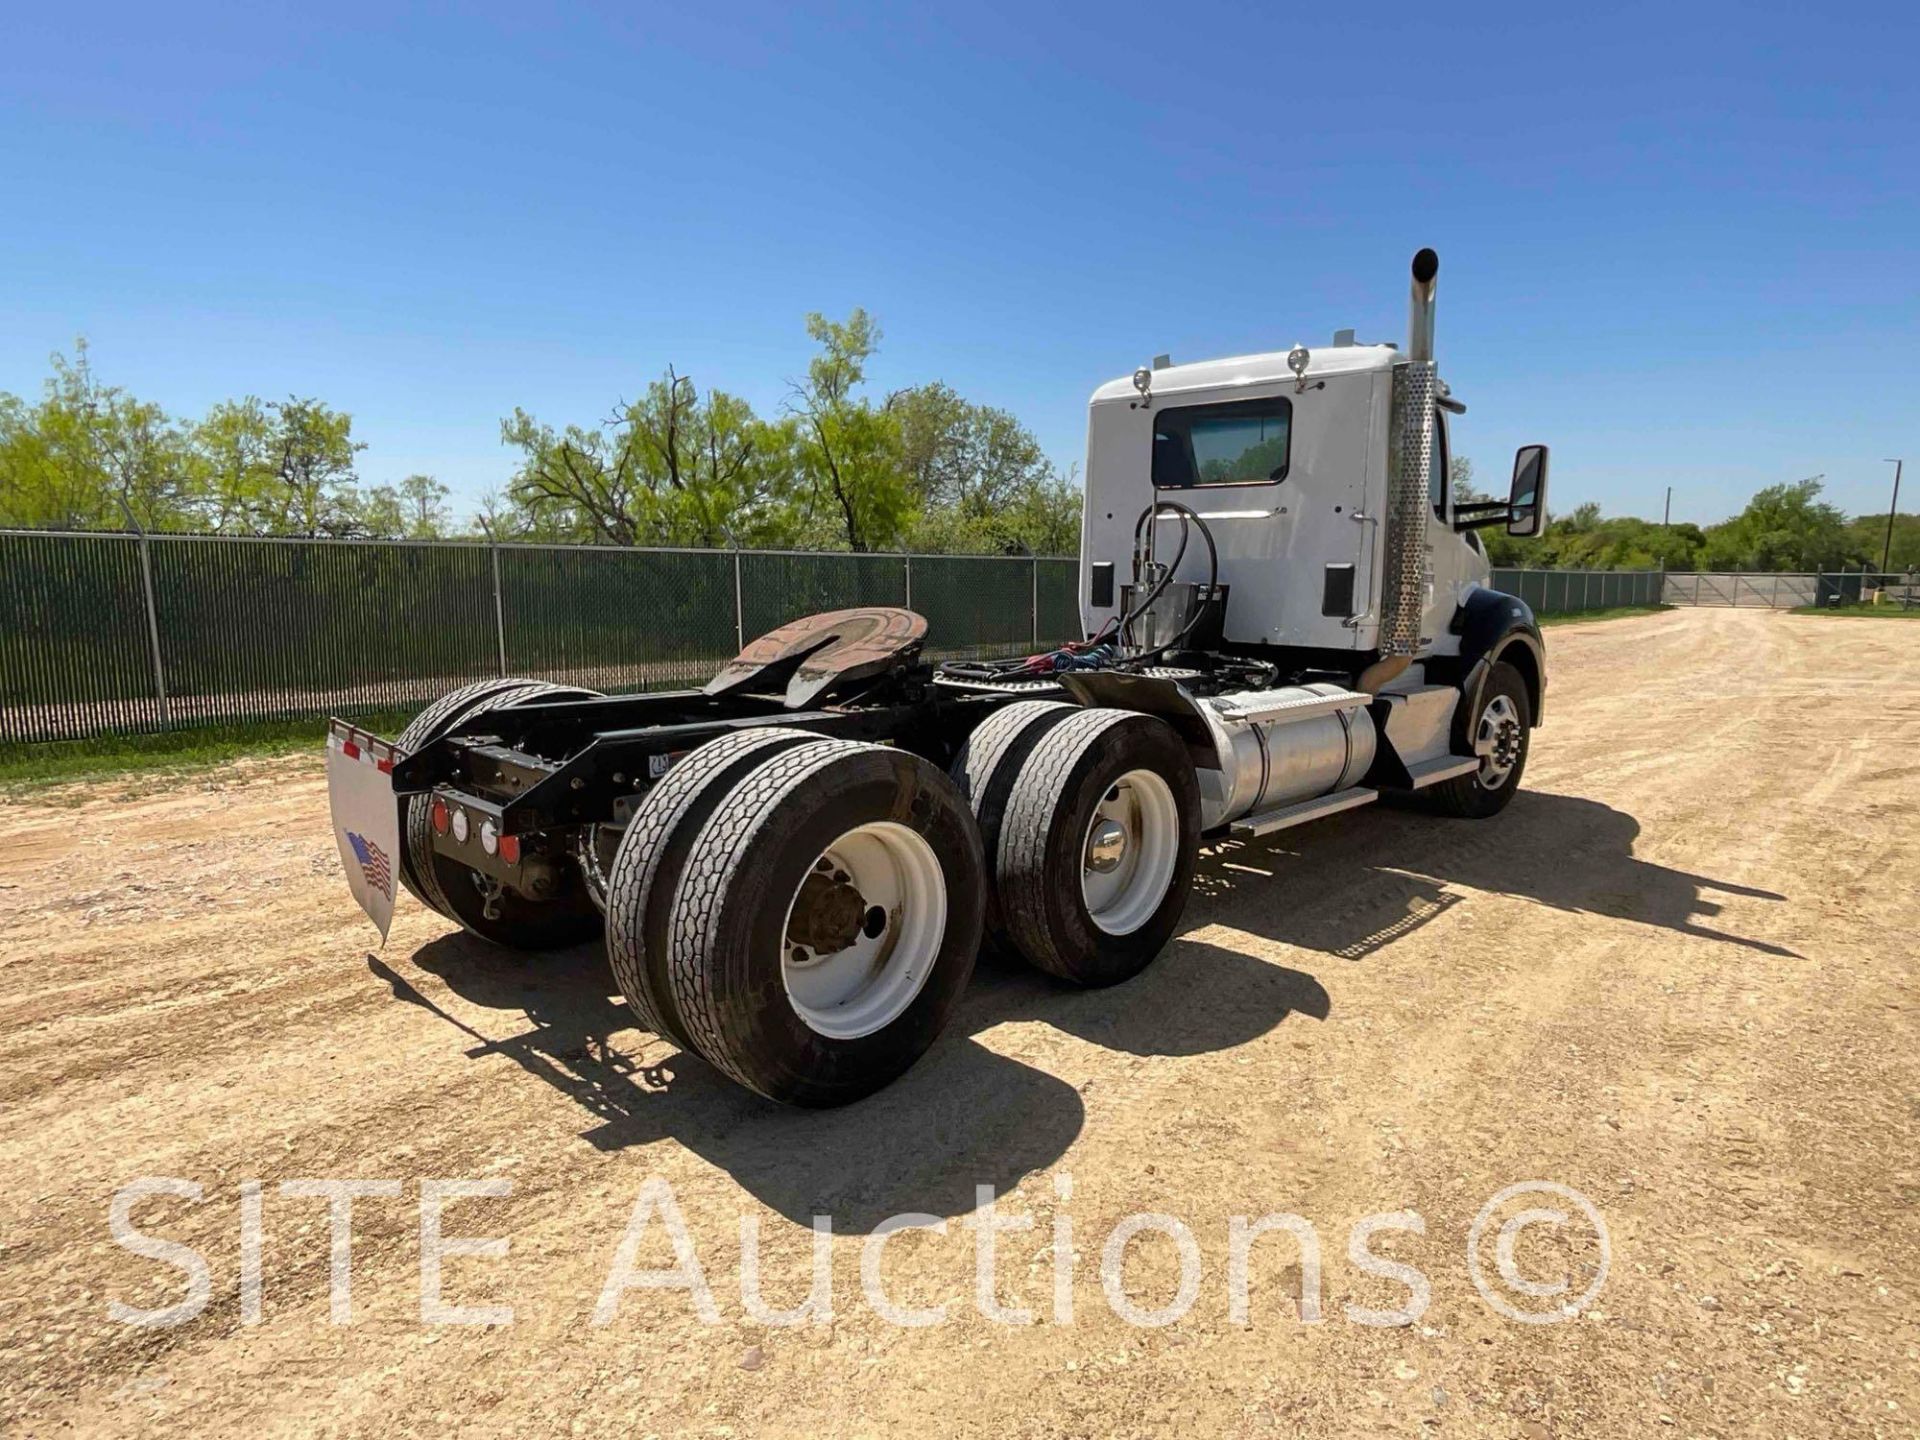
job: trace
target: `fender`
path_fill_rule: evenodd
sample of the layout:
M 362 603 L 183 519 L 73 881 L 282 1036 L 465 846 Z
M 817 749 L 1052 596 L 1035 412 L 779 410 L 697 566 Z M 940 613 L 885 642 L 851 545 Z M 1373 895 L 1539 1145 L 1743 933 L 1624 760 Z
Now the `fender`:
M 1519 670 L 1527 686 L 1533 727 L 1542 724 L 1547 673 L 1544 642 L 1531 608 L 1518 597 L 1478 585 L 1471 590 L 1455 618 L 1455 627 L 1461 638 L 1459 663 L 1465 670 L 1459 682 L 1465 699 L 1458 713 L 1463 716 L 1478 715 L 1481 688 L 1492 663 L 1505 660 Z

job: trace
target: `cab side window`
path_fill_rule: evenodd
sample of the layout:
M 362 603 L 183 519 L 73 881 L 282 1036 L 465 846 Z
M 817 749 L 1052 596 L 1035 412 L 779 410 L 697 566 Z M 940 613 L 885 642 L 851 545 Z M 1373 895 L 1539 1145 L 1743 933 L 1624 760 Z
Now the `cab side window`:
M 1450 462 L 1447 430 L 1444 415 L 1436 409 L 1433 417 L 1434 435 L 1431 449 L 1430 498 L 1435 514 L 1444 520 L 1448 514 L 1450 481 L 1449 476 Z

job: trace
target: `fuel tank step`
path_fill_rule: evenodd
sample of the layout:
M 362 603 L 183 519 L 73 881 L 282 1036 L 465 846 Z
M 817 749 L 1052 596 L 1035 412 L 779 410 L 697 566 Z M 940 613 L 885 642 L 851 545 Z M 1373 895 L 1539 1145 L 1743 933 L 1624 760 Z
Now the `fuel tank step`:
M 1279 807 L 1241 819 L 1231 825 L 1231 833 L 1237 837 L 1254 838 L 1370 803 L 1378 798 L 1379 791 L 1366 787 L 1354 787 L 1345 790 Z

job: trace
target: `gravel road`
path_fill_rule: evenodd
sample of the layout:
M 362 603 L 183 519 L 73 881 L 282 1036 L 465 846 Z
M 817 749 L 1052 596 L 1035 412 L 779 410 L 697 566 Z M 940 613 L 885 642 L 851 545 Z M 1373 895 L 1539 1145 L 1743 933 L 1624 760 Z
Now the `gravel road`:
M 1913 1435 L 1920 1375 L 1920 989 L 1920 628 L 1906 622 L 1685 610 L 1550 632 L 1551 692 L 1522 795 L 1491 823 L 1369 809 L 1207 856 L 1181 937 L 1140 980 L 1093 994 L 985 963 L 952 1030 L 900 1085 L 838 1113 L 778 1111 L 631 1026 L 597 948 L 530 960 L 489 952 L 410 904 L 381 951 L 337 876 L 318 757 L 48 791 L 0 808 L 0 1428 L 16 1433 L 764 1435 Z M 132 1223 L 205 1259 L 207 1303 L 165 1329 L 114 1320 L 110 1304 L 156 1310 L 192 1296 L 188 1272 L 112 1239 L 114 1193 L 144 1175 L 191 1181 L 201 1194 L 139 1200 Z M 506 1251 L 444 1258 L 440 1304 L 511 1308 L 509 1326 L 423 1321 L 422 1228 L 436 1180 L 506 1182 L 443 1205 L 443 1236 L 502 1238 Z M 762 1324 L 742 1298 L 742 1221 L 755 1225 L 764 1305 L 794 1307 L 807 1295 L 814 1214 L 830 1216 L 830 1321 Z M 329 1287 L 329 1204 L 282 1181 L 393 1181 L 352 1205 L 349 1323 Z M 1274 1232 L 1250 1244 L 1245 1315 L 1234 1304 L 1233 1218 L 1289 1211 L 1320 1252 L 1317 1307 L 1296 1239 Z M 1529 1180 L 1568 1186 L 1595 1207 L 1607 1239 L 1564 1194 L 1500 1201 L 1478 1247 L 1487 1292 L 1552 1324 L 1506 1317 L 1470 1278 L 1468 1232 L 1499 1191 Z M 996 1296 L 1033 1323 L 990 1321 L 977 1305 L 978 1186 L 993 1186 L 1000 1221 Z M 619 1288 L 622 1273 L 674 1264 L 666 1200 L 711 1291 L 711 1319 L 686 1289 Z M 243 1194 L 261 1180 L 258 1318 L 242 1297 Z M 887 1306 L 946 1309 L 936 1324 L 897 1325 L 862 1290 L 862 1254 L 879 1259 Z M 948 1225 L 870 1238 L 903 1211 Z M 1168 1325 L 1136 1325 L 1117 1312 L 1180 1309 Z M 621 1255 L 638 1205 L 656 1211 Z

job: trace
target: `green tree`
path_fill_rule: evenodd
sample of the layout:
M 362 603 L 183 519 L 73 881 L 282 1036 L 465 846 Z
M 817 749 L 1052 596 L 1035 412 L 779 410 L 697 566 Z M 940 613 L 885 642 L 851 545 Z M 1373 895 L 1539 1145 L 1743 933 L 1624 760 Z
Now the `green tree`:
M 154 532 L 195 528 L 198 500 L 187 438 L 158 405 L 137 399 L 119 387 L 103 385 L 94 374 L 85 340 L 80 340 L 71 361 L 56 353 L 40 403 L 31 405 L 11 395 L 0 396 L 0 523 L 46 528 L 125 528 L 129 523 Z
M 816 311 L 807 317 L 807 331 L 821 349 L 810 363 L 806 381 L 795 385 L 788 410 L 796 422 L 794 453 L 806 520 L 818 528 L 830 523 L 848 549 L 858 552 L 895 546 L 914 510 L 897 417 L 853 393 L 865 380 L 865 367 L 882 335 L 865 310 L 856 308 L 845 322 L 830 321 Z
M 430 475 L 410 474 L 398 482 L 396 498 L 404 514 L 404 535 L 414 539 L 436 539 L 445 537 L 450 524 L 449 489 Z
M 276 481 L 277 445 L 275 414 L 257 397 L 248 396 L 241 400 L 218 402 L 194 428 L 191 441 L 201 476 L 202 511 L 206 527 L 218 533 L 259 533 L 275 509 L 268 499 Z
M 405 538 L 408 534 L 409 522 L 407 507 L 399 491 L 392 485 L 381 485 L 363 493 L 356 493 L 346 500 L 343 510 L 341 531 L 352 535 L 385 539 Z
M 1065 548 L 1077 548 L 1080 492 L 1073 478 L 1060 476 L 1031 432 L 1008 411 L 968 402 L 944 383 L 935 382 L 891 395 L 886 407 L 899 426 L 901 459 L 918 512 L 903 539 L 912 549 L 936 552 L 1059 553 L 1062 533 L 1072 531 Z
M 1855 517 L 1847 525 L 1847 542 L 1851 551 L 1870 568 L 1879 569 L 1888 548 L 1888 516 L 1884 512 Z M 1894 517 L 1890 555 L 1886 563 L 1897 573 L 1920 567 L 1920 514 L 1900 513 Z
M 777 541 L 790 526 L 786 505 L 786 453 L 793 445 L 787 428 L 761 422 L 744 400 L 714 389 L 702 396 L 692 380 L 670 368 L 634 402 L 621 404 L 602 428 L 555 431 L 520 410 L 502 424 L 502 441 L 522 452 L 506 498 L 534 527 L 550 526 L 569 537 L 623 545 L 658 544 L 717 546 Z
M 1706 530 L 1703 561 L 1709 568 L 1732 570 L 1794 570 L 1837 569 L 1862 558 L 1852 544 L 1844 514 L 1836 507 L 1818 499 L 1822 488 L 1817 478 L 1765 488 L 1756 494 L 1740 514 Z
M 316 537 L 362 534 L 361 502 L 356 494 L 355 455 L 367 447 L 351 438 L 352 416 L 336 411 L 317 400 L 292 397 L 285 401 L 268 403 L 264 408 L 269 420 L 268 470 L 248 508 L 255 533 Z

